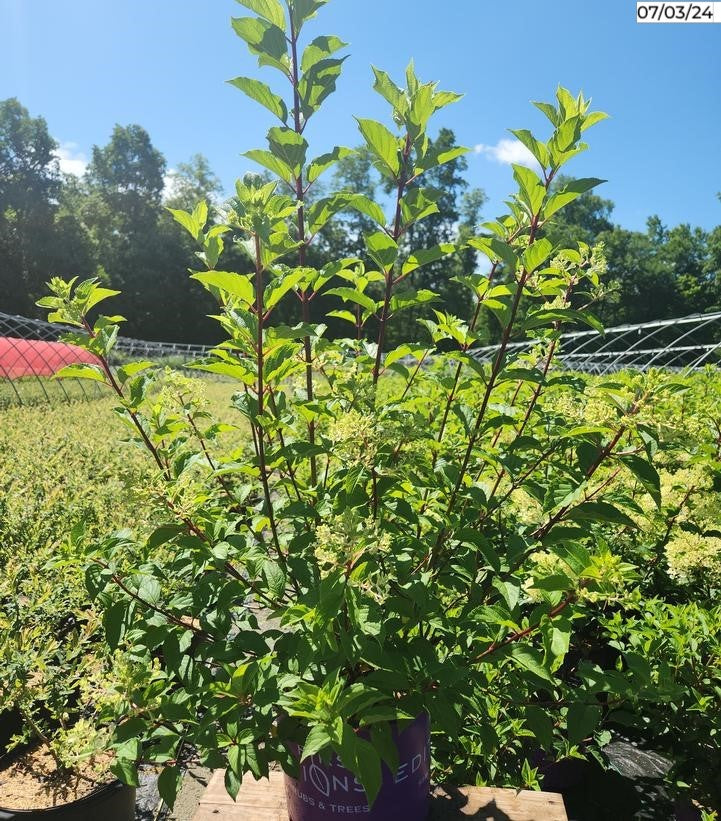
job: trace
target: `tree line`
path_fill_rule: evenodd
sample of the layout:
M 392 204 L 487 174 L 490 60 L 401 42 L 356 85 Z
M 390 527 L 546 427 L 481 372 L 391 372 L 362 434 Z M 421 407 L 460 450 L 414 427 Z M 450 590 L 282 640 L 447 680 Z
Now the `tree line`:
M 127 318 L 123 333 L 137 338 L 183 342 L 215 343 L 217 325 L 206 317 L 215 307 L 207 292 L 187 274 L 196 266 L 195 248 L 166 208 L 191 210 L 201 198 L 214 203 L 216 219 L 223 220 L 224 191 L 207 160 L 199 153 L 169 172 L 166 160 L 141 125 L 116 126 L 106 146 L 96 146 L 83 176 L 62 173 L 57 156 L 58 146 L 42 117 L 33 117 L 16 98 L 0 101 L 0 310 L 37 318 L 36 303 L 51 276 L 98 276 L 105 284 L 123 291 L 116 303 L 118 312 Z M 546 231 L 552 240 L 603 243 L 607 259 L 606 296 L 594 309 L 607 325 L 672 317 L 711 310 L 721 305 L 721 225 L 708 232 L 685 223 L 668 229 L 656 215 L 649 218 L 646 231 L 631 231 L 612 223 L 613 202 L 588 192 L 566 207 Z M 471 187 L 466 179 L 467 161 L 462 156 L 428 173 L 423 185 L 437 190 L 437 211 L 420 223 L 408 241 L 414 248 L 459 241 L 478 230 L 487 198 L 481 189 Z M 466 319 L 470 308 L 465 290 L 454 278 L 477 268 L 475 252 L 471 248 L 416 270 L 410 287 L 438 292 L 449 312 Z M 372 224 L 362 213 L 342 212 L 324 228 L 306 263 L 314 267 L 342 257 L 364 257 L 363 234 Z M 360 150 L 341 159 L 327 188 L 375 196 L 385 193 L 368 155 Z M 432 304 L 400 315 L 387 345 L 422 339 L 424 332 L 416 320 L 432 314 Z M 227 257 L 227 269 L 245 273 L 253 268 L 242 244 L 233 245 Z M 434 141 L 440 150 L 456 145 L 453 131 L 442 128 Z M 349 327 L 339 315 L 327 332 L 332 335 L 347 335 Z M 278 319 L 292 324 L 299 320 L 290 301 Z M 326 314 L 327 303 L 313 306 L 317 316 Z M 484 331 L 492 339 L 494 328 Z

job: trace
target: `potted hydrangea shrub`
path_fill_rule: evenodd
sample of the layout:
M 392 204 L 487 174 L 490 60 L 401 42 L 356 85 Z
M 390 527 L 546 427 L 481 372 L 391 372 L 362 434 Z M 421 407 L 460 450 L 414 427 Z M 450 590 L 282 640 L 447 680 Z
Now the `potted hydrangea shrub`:
M 101 816 L 109 821 L 131 821 L 135 816 L 135 790 L 120 782 L 109 770 L 114 756 L 108 751 L 116 692 L 111 670 L 122 659 L 110 657 L 102 639 L 102 626 L 97 612 L 83 605 L 82 573 L 61 546 L 51 557 L 49 550 L 40 550 L 32 560 L 27 555 L 5 556 L 0 597 L 0 821 L 55 819 L 62 821 L 93 821 Z
M 115 293 L 93 281 L 51 281 L 51 319 L 76 327 L 67 338 L 96 355 L 98 365 L 71 365 L 58 374 L 102 381 L 118 396 L 118 413 L 150 457 L 165 523 L 144 540 L 125 530 L 88 547 L 87 587 L 106 609 L 108 640 L 135 660 L 119 688 L 114 771 L 132 785 L 141 759 L 161 764 L 160 792 L 172 804 L 188 754 L 225 771 L 226 788 L 234 797 L 247 773 L 259 779 L 277 765 L 286 772 L 291 816 L 297 820 L 364 812 L 373 818 L 422 819 L 427 811 L 431 737 L 436 774 L 461 782 L 538 784 L 530 759 L 540 748 L 550 757 L 581 755 L 623 699 L 630 685 L 622 670 L 603 671 L 573 645 L 575 627 L 624 594 L 635 570 L 616 556 L 604 534 L 633 526 L 634 492 L 658 496 L 658 476 L 651 463 L 653 436 L 642 411 L 664 387 L 663 379 L 588 381 L 553 368 L 561 334 L 570 325 L 600 326 L 590 311 L 604 268 L 603 253 L 582 243 L 555 248 L 543 229 L 562 208 L 601 181 L 594 179 L 555 181 L 568 162 L 585 149 L 584 132 L 605 116 L 560 87 L 553 103 L 536 103 L 547 120 L 545 139 L 523 129 L 513 132 L 534 158 L 534 167 L 514 166 L 515 191 L 504 214 L 466 241 L 485 262 L 457 278 L 468 294 L 468 316 L 449 315 L 432 291 L 415 288 L 416 270 L 463 250 L 466 242 L 415 248 L 413 227 L 437 209 L 438 191 L 424 185 L 424 173 L 463 154 L 464 148 L 436 151 L 428 134 L 435 116 L 460 96 L 419 80 L 411 64 L 401 86 L 376 68 L 374 87 L 389 106 L 389 124 L 358 118 L 363 144 L 390 193 L 381 203 L 355 192 L 319 193 L 319 179 L 348 148 L 313 156 L 305 136 L 306 126 L 330 94 L 342 70 L 344 42 L 334 36 L 305 37 L 322 0 L 240 0 L 253 14 L 232 20 L 234 29 L 286 96 L 257 78 L 239 77 L 231 82 L 275 116 L 266 147 L 245 154 L 273 175 L 243 177 L 226 212 L 214 218 L 207 203 L 173 215 L 198 243 L 198 267 L 190 275 L 216 297 L 224 339 L 197 368 L 236 383 L 227 417 L 211 421 L 197 395 L 168 399 L 163 372 L 148 361 L 113 365 L 121 316 L 96 315 L 98 304 Z M 372 222 L 362 258 L 316 261 L 314 239 L 335 216 L 354 209 Z M 388 347 L 388 331 L 398 313 L 425 306 L 422 342 Z M 580 425 L 563 408 L 592 401 L 604 411 L 590 424 Z M 249 273 L 226 270 L 223 254 L 232 243 L 244 248 Z M 348 336 L 330 339 L 316 306 L 347 323 Z M 247 446 L 226 454 L 218 443 L 230 425 L 242 430 Z M 472 355 L 489 330 L 498 346 L 487 364 Z M 297 306 L 293 324 L 278 322 L 280 304 Z M 530 338 L 524 350 L 510 343 Z

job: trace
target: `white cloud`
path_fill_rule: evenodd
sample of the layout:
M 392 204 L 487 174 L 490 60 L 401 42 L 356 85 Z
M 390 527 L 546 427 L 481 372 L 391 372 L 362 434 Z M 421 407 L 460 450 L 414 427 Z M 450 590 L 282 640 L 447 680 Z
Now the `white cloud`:
M 176 170 L 170 167 L 164 176 L 163 198 L 166 199 L 173 197 L 178 193 L 178 189 L 176 176 Z
M 54 153 L 60 169 L 64 173 L 80 177 L 84 174 L 88 164 L 87 158 L 83 152 L 78 150 L 78 144 L 71 142 L 65 142 L 60 144 Z
M 507 164 L 517 164 L 537 169 L 539 164 L 528 149 L 518 139 L 501 138 L 496 145 L 477 144 L 474 148 L 475 153 L 486 155 L 498 163 Z

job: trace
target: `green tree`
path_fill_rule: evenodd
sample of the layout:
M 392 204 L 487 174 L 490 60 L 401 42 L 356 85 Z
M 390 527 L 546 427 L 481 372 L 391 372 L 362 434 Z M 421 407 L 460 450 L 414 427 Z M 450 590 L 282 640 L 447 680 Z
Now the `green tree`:
M 666 277 L 672 277 L 677 285 L 679 310 L 683 314 L 702 312 L 713 306 L 716 299 L 716 273 L 710 259 L 709 236 L 703 229 L 684 223 L 669 229 L 662 225 L 659 217 L 652 217 L 649 221 L 649 232 L 657 248 L 657 264 Z
M 0 303 L 5 310 L 26 314 L 34 314 L 34 303 L 43 291 L 56 255 L 53 248 L 55 203 L 59 193 L 61 180 L 55 154 L 57 144 L 49 134 L 46 121 L 41 117 L 33 118 L 16 98 L 0 101 Z
M 201 200 L 215 202 L 223 195 L 223 189 L 220 180 L 211 168 L 208 160 L 203 154 L 197 153 L 191 157 L 187 163 L 179 163 L 176 169 L 169 171 L 169 184 L 165 193 L 165 205 L 170 208 L 190 210 Z
M 84 204 L 84 216 L 96 243 L 98 261 L 113 286 L 124 290 L 119 309 L 122 314 L 132 318 L 123 329 L 126 334 L 142 337 L 175 340 L 181 337 L 179 292 L 187 286 L 187 272 L 176 260 L 167 258 L 169 243 L 158 233 L 161 223 L 160 210 L 166 167 L 165 158 L 153 145 L 147 132 L 139 125 L 121 126 L 117 125 L 107 146 L 93 148 L 92 159 L 86 174 L 87 194 Z M 176 233 L 176 246 L 180 242 Z
M 659 260 L 659 246 L 650 233 L 636 232 L 617 227 L 609 231 L 602 232 L 597 239 L 604 244 L 608 267 L 605 279 L 608 286 L 612 289 L 609 297 L 597 306 L 599 314 L 607 326 L 623 323 L 641 322 L 677 316 L 683 309 L 673 271 Z

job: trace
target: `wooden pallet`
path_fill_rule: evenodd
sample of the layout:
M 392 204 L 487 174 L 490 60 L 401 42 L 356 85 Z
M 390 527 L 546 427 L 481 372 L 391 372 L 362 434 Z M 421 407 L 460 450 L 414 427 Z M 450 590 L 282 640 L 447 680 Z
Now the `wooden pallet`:
M 437 788 L 433 795 L 429 821 L 451 821 L 458 819 L 471 818 L 475 821 L 568 821 L 562 798 L 559 794 L 551 793 L 490 788 L 465 787 L 460 789 L 452 788 Z M 224 788 L 223 771 L 216 771 L 213 776 L 203 797 L 193 821 L 288 821 L 283 776 L 281 772 L 272 772 L 269 779 L 257 781 L 249 777 L 244 780 L 236 802 L 232 801 Z

